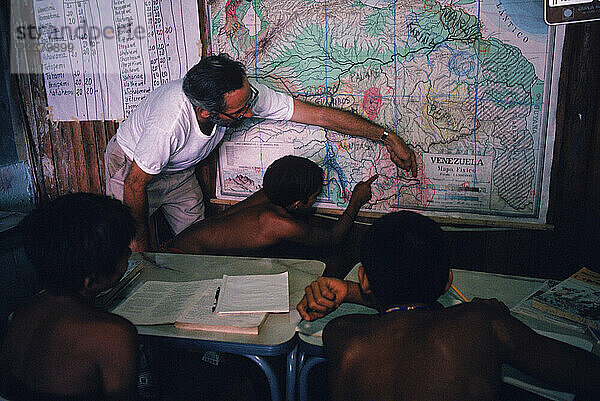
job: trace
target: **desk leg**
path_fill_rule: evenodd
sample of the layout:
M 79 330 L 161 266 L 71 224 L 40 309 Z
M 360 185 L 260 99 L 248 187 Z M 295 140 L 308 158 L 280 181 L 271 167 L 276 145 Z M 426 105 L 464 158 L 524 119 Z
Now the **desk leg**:
M 302 369 L 306 360 L 306 353 L 300 350 L 299 350 L 297 354 L 297 372 L 300 372 Z
M 243 354 L 241 355 L 251 360 L 257 364 L 264 372 L 270 387 L 272 401 L 281 401 L 281 395 L 276 374 L 270 364 L 266 360 L 259 356 L 255 355 L 249 355 Z
M 297 345 L 287 354 L 287 371 L 286 384 L 287 388 L 286 393 L 286 401 L 295 401 L 295 388 L 296 382 L 297 360 Z
M 298 388 L 299 394 L 299 401 L 307 401 L 308 397 L 308 375 L 310 371 L 314 366 L 318 364 L 326 361 L 326 359 L 321 357 L 311 357 L 309 356 L 304 359 L 303 365 L 299 372 Z

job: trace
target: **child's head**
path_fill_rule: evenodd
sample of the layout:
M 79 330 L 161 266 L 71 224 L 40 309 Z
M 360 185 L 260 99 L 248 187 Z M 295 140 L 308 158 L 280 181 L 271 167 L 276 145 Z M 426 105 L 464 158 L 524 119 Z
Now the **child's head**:
M 361 246 L 361 262 L 368 281 L 369 287 L 381 308 L 414 303 L 428 304 L 435 301 L 447 288 L 450 273 L 444 234 L 439 225 L 429 218 L 413 212 L 402 211 L 388 214 L 376 221 L 363 238 Z
M 263 182 L 263 190 L 268 199 L 273 203 L 282 207 L 288 207 L 298 202 L 306 206 L 311 206 L 310 202 L 314 203 L 316 196 L 321 190 L 323 182 L 323 171 L 317 164 L 306 158 L 288 155 L 281 158 L 273 162 L 267 169 L 264 175 Z M 314 195 L 314 199 L 309 201 Z
M 20 225 L 21 233 L 26 254 L 36 270 L 41 286 L 54 294 L 67 295 L 80 293 L 86 286 L 86 279 L 90 282 L 100 282 L 117 281 L 124 272 L 119 270 L 129 255 L 129 245 L 133 238 L 136 230 L 135 222 L 128 208 L 119 201 L 105 196 L 86 193 L 76 193 L 62 196 L 37 208 L 24 218 Z

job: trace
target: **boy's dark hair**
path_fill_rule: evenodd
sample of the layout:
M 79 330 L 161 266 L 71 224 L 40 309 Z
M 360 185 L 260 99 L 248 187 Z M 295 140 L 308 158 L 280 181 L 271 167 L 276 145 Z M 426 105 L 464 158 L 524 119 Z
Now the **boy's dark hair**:
M 222 112 L 225 107 L 224 95 L 229 92 L 242 88 L 244 80 L 246 76 L 244 65 L 241 63 L 233 60 L 226 54 L 222 54 L 203 57 L 200 61 L 187 72 L 184 78 L 182 86 L 183 91 L 193 105 L 202 108 L 211 112 Z
M 282 207 L 286 207 L 297 201 L 306 203 L 309 197 L 321 189 L 323 184 L 323 172 L 322 168 L 312 161 L 306 158 L 289 155 L 274 161 L 267 169 L 263 178 L 263 190 L 268 199 L 273 203 Z
M 128 207 L 117 200 L 106 196 L 87 193 L 75 193 L 62 196 L 39 207 L 33 211 L 20 222 L 20 230 L 26 254 L 37 272 L 41 286 L 54 294 L 64 295 L 77 293 L 84 287 L 84 279 L 96 275 L 107 277 L 114 274 L 117 264 L 127 251 L 136 231 L 136 224 Z
M 376 221 L 364 236 L 361 245 L 361 261 L 373 293 L 380 307 L 386 308 L 411 303 L 423 303 L 428 304 L 435 301 L 443 293 L 449 277 L 449 267 L 444 233 L 436 222 L 425 216 L 409 211 L 402 211 L 388 214 Z

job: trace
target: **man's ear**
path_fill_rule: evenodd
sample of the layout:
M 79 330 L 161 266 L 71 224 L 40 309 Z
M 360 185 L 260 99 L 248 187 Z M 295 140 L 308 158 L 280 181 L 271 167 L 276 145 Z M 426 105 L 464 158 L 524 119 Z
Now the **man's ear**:
M 197 119 L 206 119 L 210 117 L 211 116 L 211 112 L 200 107 L 196 107 L 196 113 Z
M 368 294 L 372 293 L 371 292 L 369 281 L 365 271 L 362 265 L 360 265 L 358 269 L 358 274 L 359 284 L 361 288 L 363 293 Z
M 449 269 L 449 274 L 448 281 L 445 287 L 444 292 L 445 293 L 449 290 L 452 284 L 453 280 L 453 273 L 452 269 Z

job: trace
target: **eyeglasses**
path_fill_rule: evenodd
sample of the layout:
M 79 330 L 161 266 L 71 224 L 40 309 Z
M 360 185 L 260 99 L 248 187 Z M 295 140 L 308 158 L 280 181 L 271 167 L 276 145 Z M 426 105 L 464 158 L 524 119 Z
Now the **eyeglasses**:
M 232 114 L 227 113 L 219 111 L 215 112 L 222 115 L 223 115 L 233 120 L 239 121 L 243 119 L 246 112 L 254 106 L 257 100 L 259 92 L 250 84 L 249 84 L 251 92 L 251 97 L 243 107 L 239 110 Z

